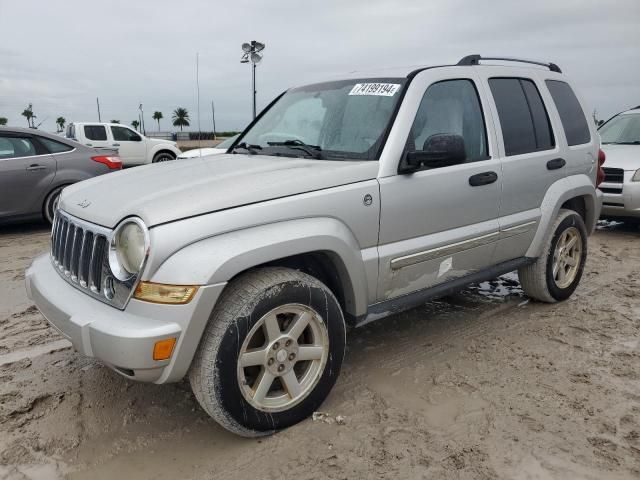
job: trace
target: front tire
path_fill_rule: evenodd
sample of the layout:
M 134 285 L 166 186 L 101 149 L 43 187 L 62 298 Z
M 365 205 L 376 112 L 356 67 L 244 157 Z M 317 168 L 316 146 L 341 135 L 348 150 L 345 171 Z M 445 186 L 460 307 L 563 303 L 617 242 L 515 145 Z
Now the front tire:
M 176 156 L 173 154 L 169 152 L 159 152 L 153 157 L 152 162 L 153 163 L 157 163 L 175 160 Z
M 204 410 L 226 429 L 243 436 L 258 436 L 272 433 L 300 422 L 317 410 L 331 390 L 339 374 L 345 350 L 345 324 L 340 305 L 330 290 L 316 278 L 301 272 L 285 268 L 273 267 L 259 269 L 243 274 L 228 285 L 214 309 L 189 372 L 189 379 L 196 398 Z
M 565 300 L 571 296 L 580 282 L 587 256 L 587 232 L 582 217 L 573 210 L 561 209 L 551 229 L 551 234 L 547 239 L 543 253 L 534 263 L 518 270 L 518 274 L 522 288 L 527 296 L 543 302 L 552 303 Z

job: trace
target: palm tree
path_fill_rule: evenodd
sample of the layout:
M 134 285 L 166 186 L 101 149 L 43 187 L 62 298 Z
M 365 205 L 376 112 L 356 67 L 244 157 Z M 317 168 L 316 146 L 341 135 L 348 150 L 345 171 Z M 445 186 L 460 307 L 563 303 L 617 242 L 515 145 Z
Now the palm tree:
M 29 129 L 30 128 L 35 128 L 34 124 L 34 120 L 36 117 L 33 112 L 33 108 L 31 103 L 30 103 L 27 108 L 23 111 L 21 115 L 25 117 L 27 120 Z
M 173 122 L 173 126 L 180 126 L 180 130 L 182 131 L 184 126 L 190 126 L 189 118 L 189 114 L 186 108 L 179 107 L 174 110 L 172 117 Z
M 131 123 L 131 124 L 135 130 L 138 130 L 138 128 L 140 124 L 141 123 L 137 120 L 133 120 Z
M 110 124 L 111 123 L 119 124 L 120 122 L 120 120 L 110 120 Z
M 158 111 L 155 111 L 152 118 L 157 121 L 158 125 L 158 131 L 160 131 L 160 120 L 163 119 L 163 115 L 162 112 Z
M 7 124 L 8 123 L 8 119 L 5 117 L 0 117 L 0 126 L 3 126 Z
M 66 122 L 66 119 L 63 117 L 61 116 L 56 119 L 56 123 L 59 128 L 60 133 L 61 132 L 64 131 L 64 127 Z

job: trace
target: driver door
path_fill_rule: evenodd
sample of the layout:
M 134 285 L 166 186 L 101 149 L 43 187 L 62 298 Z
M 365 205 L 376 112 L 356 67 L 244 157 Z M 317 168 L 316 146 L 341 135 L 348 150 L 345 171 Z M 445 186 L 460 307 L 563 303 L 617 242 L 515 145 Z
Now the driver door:
M 140 164 L 145 163 L 146 155 L 146 142 L 143 142 L 141 136 L 127 127 L 121 126 L 110 126 L 111 129 L 113 140 L 112 146 L 118 149 L 119 155 L 123 161 L 129 165 L 132 164 Z
M 427 70 L 418 75 L 412 84 L 413 94 L 407 94 L 406 103 L 413 97 L 420 103 L 408 133 L 404 152 L 422 150 L 430 137 L 437 134 L 460 135 L 464 141 L 466 157 L 463 163 L 436 168 L 424 167 L 413 173 L 380 177 L 381 212 L 379 246 L 379 272 L 378 301 L 382 301 L 431 287 L 490 266 L 499 232 L 498 222 L 501 174 L 499 160 L 490 156 L 495 150 L 495 136 L 490 119 L 484 118 L 489 109 L 484 99 L 479 93 L 478 82 L 472 71 L 460 76 L 460 69 Z

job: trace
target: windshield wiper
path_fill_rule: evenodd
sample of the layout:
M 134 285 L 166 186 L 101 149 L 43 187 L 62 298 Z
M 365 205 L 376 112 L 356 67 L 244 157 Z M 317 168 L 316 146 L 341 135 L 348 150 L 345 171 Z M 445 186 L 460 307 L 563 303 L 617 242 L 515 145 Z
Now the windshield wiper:
M 620 142 L 602 142 L 602 144 L 606 145 L 610 144 L 621 145 L 640 145 L 640 140 L 636 140 L 638 141 Z
M 323 157 L 321 153 L 322 150 L 320 146 L 307 144 L 302 141 L 298 139 L 292 140 L 287 140 L 279 142 L 267 142 L 269 146 L 284 146 L 293 149 L 301 150 L 303 151 L 315 159 L 322 159 Z
M 246 150 L 249 154 L 258 154 L 257 150 L 261 150 L 263 148 L 259 145 L 248 144 L 245 142 L 243 142 L 233 147 L 232 152 L 235 152 L 237 148 L 238 149 L 242 149 Z

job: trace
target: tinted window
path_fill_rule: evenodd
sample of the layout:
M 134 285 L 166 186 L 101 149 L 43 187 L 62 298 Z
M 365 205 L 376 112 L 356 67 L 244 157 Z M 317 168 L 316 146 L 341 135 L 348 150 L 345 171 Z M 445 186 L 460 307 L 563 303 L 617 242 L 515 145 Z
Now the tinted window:
M 537 88 L 531 80 L 515 78 L 494 78 L 489 80 L 490 88 L 497 107 L 505 148 L 505 152 L 507 156 L 515 155 L 550 149 L 554 146 L 553 135 L 547 113 Z
M 47 149 L 51 153 L 59 153 L 69 151 L 73 149 L 73 147 L 63 143 L 43 137 L 38 137 L 40 141 Z
M 0 136 L 0 159 L 34 156 L 38 154 L 35 146 L 31 139 L 24 137 L 6 137 Z
M 85 137 L 90 140 L 94 140 L 99 141 L 107 140 L 106 130 L 104 126 L 98 125 L 88 125 L 84 127 Z
M 111 128 L 114 140 L 119 141 L 140 141 L 141 137 L 137 134 L 129 129 L 125 127 L 121 127 L 111 126 Z
M 452 134 L 461 136 L 464 141 L 468 162 L 487 159 L 488 157 L 485 125 L 478 95 L 474 85 L 470 80 L 450 80 L 436 83 L 430 86 L 425 93 L 422 100 L 414 121 L 408 141 L 407 150 L 424 150 L 425 142 L 432 136 L 438 134 Z
M 577 98 L 569 85 L 565 82 L 553 80 L 547 80 L 546 84 L 556 105 L 567 139 L 568 145 L 577 145 L 590 142 L 590 133 L 587 121 L 581 106 Z

